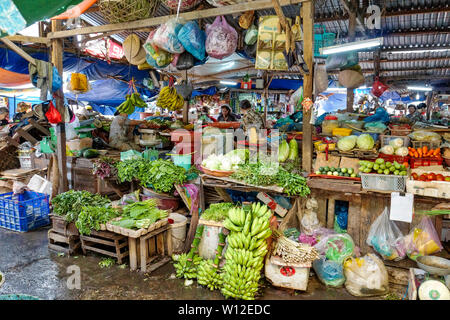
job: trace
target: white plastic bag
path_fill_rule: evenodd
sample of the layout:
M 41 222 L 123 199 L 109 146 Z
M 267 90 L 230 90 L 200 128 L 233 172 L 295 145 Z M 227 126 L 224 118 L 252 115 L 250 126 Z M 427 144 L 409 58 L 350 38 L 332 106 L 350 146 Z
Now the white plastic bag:
M 72 140 L 78 137 L 78 135 L 74 128 L 76 128 L 80 126 L 80 123 L 78 117 L 75 116 L 75 120 L 73 122 L 69 123 L 65 123 L 66 139 L 66 141 Z
M 185 50 L 181 43 L 178 39 L 177 35 L 180 30 L 183 26 L 182 21 L 175 18 L 173 18 L 162 24 L 156 31 L 153 37 L 153 44 L 171 53 L 183 53 Z
M 406 250 L 403 235 L 395 223 L 389 219 L 388 209 L 386 207 L 383 212 L 374 222 L 370 228 L 368 236 L 366 241 L 367 245 L 371 246 L 386 260 L 400 261 L 406 256 Z
M 301 86 L 291 95 L 289 103 L 290 104 L 294 106 L 296 106 L 299 101 L 301 102 L 303 99 L 303 87 Z
M 222 59 L 229 56 L 234 53 L 237 47 L 238 35 L 235 29 L 231 27 L 223 16 L 218 16 L 212 24 L 206 26 L 206 31 L 207 35 L 206 42 L 206 51 L 208 54 L 210 56 L 217 59 Z
M 373 296 L 386 294 L 389 290 L 388 273 L 382 261 L 375 255 L 370 253 L 361 258 L 351 258 L 344 262 L 344 274 L 346 279 L 345 286 L 349 293 L 355 296 Z

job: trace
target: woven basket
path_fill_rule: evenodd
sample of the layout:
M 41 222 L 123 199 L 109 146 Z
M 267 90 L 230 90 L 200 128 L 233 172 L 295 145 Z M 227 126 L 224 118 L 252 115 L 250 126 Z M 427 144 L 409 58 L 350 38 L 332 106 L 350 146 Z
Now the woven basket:
M 159 0 L 101 0 L 99 4 L 100 10 L 103 16 L 111 23 L 116 23 L 127 22 L 145 19 L 150 17 L 154 15 L 156 9 L 159 3 Z
M 200 3 L 201 3 L 202 0 L 183 0 L 181 3 L 180 8 L 180 12 L 186 11 L 192 9 Z M 161 2 L 164 6 L 168 8 L 168 9 L 177 10 L 178 6 L 178 0 L 161 0 Z

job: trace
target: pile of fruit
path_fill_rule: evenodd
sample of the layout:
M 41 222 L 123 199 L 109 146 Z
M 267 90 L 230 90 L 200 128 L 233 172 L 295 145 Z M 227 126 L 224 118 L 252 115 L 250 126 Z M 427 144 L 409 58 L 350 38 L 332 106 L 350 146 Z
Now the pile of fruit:
M 354 178 L 358 176 L 355 172 L 353 168 L 337 168 L 325 166 L 326 167 L 320 167 L 318 171 L 316 171 L 316 174 L 321 175 L 339 176 L 342 177 L 350 177 Z
M 388 161 L 386 162 L 383 158 L 379 158 L 374 161 L 376 162 L 366 161 L 359 161 L 359 166 L 360 164 L 359 171 L 362 173 L 375 173 L 389 175 L 394 175 L 407 176 L 407 163 L 401 164 L 395 161 L 392 163 Z
M 414 180 L 423 181 L 445 181 L 450 182 L 450 176 L 444 176 L 441 174 L 437 174 L 430 172 L 432 173 L 424 173 L 420 175 L 419 175 L 416 173 L 412 173 L 411 175 Z
M 183 97 L 179 94 L 178 94 L 176 89 L 174 88 L 176 87 L 167 87 L 169 86 L 162 88 L 159 94 L 159 96 L 156 103 L 157 107 L 164 108 L 162 109 L 167 109 L 170 111 L 174 111 L 182 109 L 184 105 L 184 101 Z
M 235 208 L 231 209 L 226 220 L 224 222 L 224 226 L 231 231 L 228 237 L 228 247 L 225 254 L 226 261 L 224 266 L 223 281 L 223 286 L 221 290 L 225 297 L 231 297 L 239 299 L 252 300 L 258 290 L 258 285 L 261 275 L 261 270 L 264 265 L 264 259 L 268 251 L 266 239 L 271 236 L 272 232 L 269 226 L 269 220 L 272 215 L 271 210 L 265 205 L 258 203 L 251 206 L 250 210 Z
M 441 158 L 440 149 L 441 148 L 431 149 L 429 151 L 427 146 L 425 146 L 421 148 L 414 148 L 408 147 L 409 153 L 410 156 L 414 158 Z
M 126 96 L 126 100 L 116 108 L 121 113 L 131 114 L 135 111 L 135 107 L 145 108 L 148 106 L 147 105 L 143 99 L 141 98 L 139 93 L 135 92 L 130 95 L 128 93 Z
M 211 290 L 222 289 L 223 281 L 221 273 L 219 273 L 219 264 L 223 257 L 222 253 L 225 245 L 225 240 L 226 236 L 222 233 L 219 233 L 219 240 L 218 247 L 216 250 L 216 255 L 214 260 L 203 260 L 198 267 L 197 276 L 198 283 L 207 287 Z

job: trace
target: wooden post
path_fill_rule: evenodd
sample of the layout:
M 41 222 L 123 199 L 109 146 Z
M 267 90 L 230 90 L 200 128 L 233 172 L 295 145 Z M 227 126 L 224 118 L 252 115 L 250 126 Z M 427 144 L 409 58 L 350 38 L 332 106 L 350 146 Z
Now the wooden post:
M 64 121 L 65 117 L 64 96 L 63 90 L 62 88 L 55 93 L 56 108 L 60 112 L 62 119 L 62 123 L 58 124 L 56 128 L 57 142 L 57 153 L 60 182 L 59 192 L 61 193 L 68 190 L 66 148 L 66 142 L 65 125 Z M 63 39 L 52 39 L 51 44 L 51 61 L 58 71 L 61 77 L 63 76 Z M 52 32 L 55 32 L 61 30 L 61 20 L 51 20 Z
M 183 122 L 184 124 L 188 124 L 189 104 L 190 101 L 188 100 L 189 101 L 185 101 L 183 108 Z M 187 71 L 186 69 L 183 73 L 183 82 L 184 80 L 187 84 Z
M 309 74 L 303 76 L 303 92 L 304 98 L 309 98 L 313 100 L 313 65 L 314 43 L 314 5 L 312 1 L 308 1 L 302 5 L 300 14 L 302 19 L 303 27 L 304 55 L 304 60 L 308 68 Z M 303 126 L 302 149 L 302 167 L 304 171 L 311 172 L 312 168 L 312 126 L 310 123 L 312 109 L 307 112 L 303 112 Z

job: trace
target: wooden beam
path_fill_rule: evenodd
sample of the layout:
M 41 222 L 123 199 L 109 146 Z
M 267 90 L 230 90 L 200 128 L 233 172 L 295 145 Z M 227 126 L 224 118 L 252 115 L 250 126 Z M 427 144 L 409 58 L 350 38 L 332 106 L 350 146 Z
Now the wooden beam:
M 314 70 L 313 66 L 314 44 L 314 3 L 310 1 L 303 4 L 301 8 L 300 15 L 302 19 L 303 27 L 303 34 L 304 60 L 309 70 L 309 74 L 304 76 L 303 85 L 303 94 L 305 98 L 311 98 L 314 102 L 313 93 L 313 82 Z M 312 158 L 313 154 L 312 143 L 312 126 L 310 123 L 312 108 L 307 112 L 303 111 L 303 129 L 302 152 L 302 169 L 307 172 L 310 173 L 312 169 Z
M 50 44 L 50 40 L 45 37 L 37 37 L 18 35 L 13 35 L 15 36 L 11 36 L 5 37 L 11 41 L 15 42 L 30 43 L 39 43 L 44 44 L 48 46 Z
M 286 31 L 287 29 L 287 23 L 286 18 L 285 16 L 278 0 L 272 0 L 272 3 L 275 11 L 279 19 L 281 25 L 283 29 L 283 31 Z
M 53 31 L 47 36 L 51 39 L 70 37 L 76 35 L 81 35 L 95 33 L 111 32 L 114 31 L 121 32 L 127 30 L 132 30 L 160 25 L 168 20 L 172 18 L 176 18 L 176 14 L 167 16 L 155 17 L 131 22 L 127 22 L 115 24 L 110 24 L 98 26 L 61 31 Z M 235 14 L 247 11 L 256 10 L 261 10 L 273 8 L 272 0 L 258 0 L 216 8 L 180 13 L 178 18 L 188 21 L 225 15 Z M 279 0 L 280 5 L 283 6 L 306 2 L 307 0 Z
M 3 43 L 12 50 L 14 51 L 30 63 L 34 64 L 35 66 L 36 62 L 35 59 L 32 57 L 22 49 L 15 44 L 10 40 L 9 39 L 4 37 L 0 39 Z
M 57 142 L 57 151 L 56 151 L 58 163 L 59 175 L 59 192 L 61 193 L 68 190 L 67 168 L 66 145 L 65 122 L 64 124 L 65 115 L 64 96 L 63 89 L 59 89 L 54 95 L 57 110 L 58 110 L 62 118 L 62 123 L 59 123 L 56 128 Z M 53 39 L 51 42 L 51 60 L 53 64 L 57 69 L 62 79 L 63 69 L 63 39 Z M 51 20 L 52 32 L 60 31 L 62 24 L 61 20 Z

